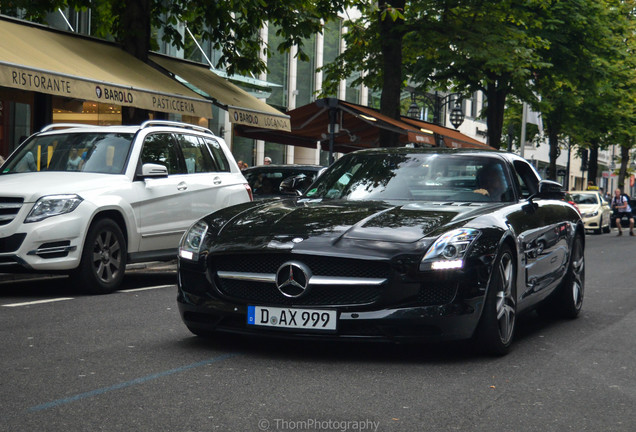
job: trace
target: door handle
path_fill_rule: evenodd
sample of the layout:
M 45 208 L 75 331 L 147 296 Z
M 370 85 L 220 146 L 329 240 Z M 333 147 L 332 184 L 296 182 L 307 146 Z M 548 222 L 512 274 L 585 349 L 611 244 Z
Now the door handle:
M 222 182 L 221 178 L 217 176 L 218 177 L 214 177 L 213 182 L 214 185 L 220 185 Z
M 186 182 L 180 182 L 177 186 L 177 190 L 180 191 L 188 190 L 187 189 L 188 187 Z

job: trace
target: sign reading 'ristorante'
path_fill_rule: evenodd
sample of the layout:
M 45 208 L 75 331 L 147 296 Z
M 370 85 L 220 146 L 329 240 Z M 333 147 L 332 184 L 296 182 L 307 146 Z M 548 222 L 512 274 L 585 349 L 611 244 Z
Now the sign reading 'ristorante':
M 10 87 L 25 90 L 100 102 L 124 106 L 131 106 L 150 110 L 211 118 L 211 104 L 204 100 L 163 94 L 146 90 L 95 82 L 93 81 L 50 73 L 37 71 L 15 66 L 6 67 L 0 67 L 0 86 Z

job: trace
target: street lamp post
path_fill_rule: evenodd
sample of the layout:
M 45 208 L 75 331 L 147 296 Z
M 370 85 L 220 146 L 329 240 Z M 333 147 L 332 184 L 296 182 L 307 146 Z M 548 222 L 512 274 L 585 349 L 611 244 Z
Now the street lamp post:
M 440 96 L 437 91 L 433 95 L 429 94 L 417 94 L 414 90 L 411 94 L 411 103 L 407 112 L 407 116 L 413 118 L 423 120 L 420 107 L 417 103 L 418 98 L 433 107 L 433 123 L 441 126 L 445 126 L 445 116 L 442 112 L 446 105 L 453 106 L 449 115 L 451 124 L 457 129 L 464 121 L 465 115 L 461 107 L 462 96 L 458 93 L 451 93 L 444 96 Z

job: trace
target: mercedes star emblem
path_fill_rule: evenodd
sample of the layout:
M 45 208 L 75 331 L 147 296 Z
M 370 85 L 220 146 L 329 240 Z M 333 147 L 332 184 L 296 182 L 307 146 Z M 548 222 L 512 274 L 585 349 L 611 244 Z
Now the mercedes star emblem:
M 283 295 L 290 298 L 295 298 L 304 294 L 308 287 L 311 276 L 311 272 L 307 266 L 298 262 L 290 261 L 281 265 L 276 274 L 276 286 Z

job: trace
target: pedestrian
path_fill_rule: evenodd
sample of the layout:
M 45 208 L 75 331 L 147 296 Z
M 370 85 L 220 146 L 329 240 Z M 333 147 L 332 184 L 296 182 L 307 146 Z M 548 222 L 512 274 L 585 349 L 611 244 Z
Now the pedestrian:
M 622 236 L 622 230 L 621 221 L 624 216 L 628 217 L 629 219 L 630 236 L 634 236 L 633 227 L 634 229 L 634 221 L 631 208 L 629 205 L 629 201 L 626 196 L 621 193 L 621 189 L 616 188 L 614 196 L 612 200 L 612 207 L 614 210 L 614 214 L 616 225 L 618 229 L 618 236 Z
M 264 165 L 270 165 L 272 162 L 271 158 L 266 156 L 264 159 Z

